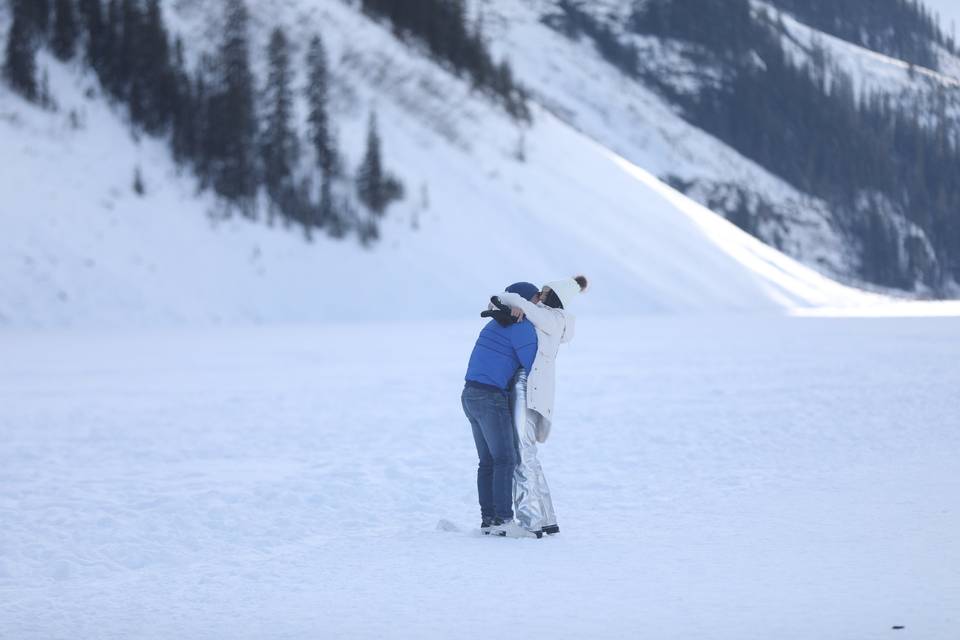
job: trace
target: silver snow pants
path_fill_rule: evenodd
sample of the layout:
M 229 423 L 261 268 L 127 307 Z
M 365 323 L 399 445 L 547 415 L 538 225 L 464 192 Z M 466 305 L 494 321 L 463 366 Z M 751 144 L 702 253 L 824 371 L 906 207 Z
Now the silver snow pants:
M 515 514 L 520 525 L 530 531 L 537 531 L 545 527 L 558 524 L 550 492 L 537 455 L 536 425 L 540 415 L 526 407 L 527 372 L 521 368 L 517 373 L 511 399 L 512 410 L 517 437 L 518 461 L 515 472 L 513 493 Z

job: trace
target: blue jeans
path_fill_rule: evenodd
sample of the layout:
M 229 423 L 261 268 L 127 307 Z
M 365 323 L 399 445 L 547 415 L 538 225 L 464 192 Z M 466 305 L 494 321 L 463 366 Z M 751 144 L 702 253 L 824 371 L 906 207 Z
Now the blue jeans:
M 462 407 L 472 427 L 473 435 L 479 458 L 477 477 L 478 494 L 482 518 L 509 520 L 513 519 L 513 483 L 517 457 L 514 426 L 506 392 L 466 386 L 462 394 Z

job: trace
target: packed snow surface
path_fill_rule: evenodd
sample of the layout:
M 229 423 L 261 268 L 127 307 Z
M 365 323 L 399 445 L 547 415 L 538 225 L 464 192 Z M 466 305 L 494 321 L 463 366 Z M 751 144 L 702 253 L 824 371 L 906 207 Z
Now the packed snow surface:
M 424 311 L 409 323 L 113 332 L 5 331 L 0 336 L 0 635 L 18 640 L 72 638 L 486 638 L 519 630 L 547 638 L 867 639 L 888 637 L 953 640 L 960 628 L 959 406 L 960 327 L 954 319 L 821 319 L 756 316 L 598 318 L 582 313 L 576 340 L 559 355 L 557 411 L 552 438 L 540 450 L 559 514 L 560 536 L 537 541 L 476 538 L 475 449 L 458 400 L 466 361 L 481 322 L 431 322 Z M 435 529 L 442 518 L 459 524 L 462 534 Z
M 785 185 L 688 127 L 649 91 L 629 86 L 584 43 L 575 48 L 539 23 L 534 5 L 499 2 L 489 14 L 496 45 L 534 49 L 513 62 L 545 102 L 529 129 L 343 2 L 266 1 L 255 4 L 255 32 L 263 39 L 274 22 L 286 24 L 300 43 L 321 27 L 332 55 L 336 114 L 346 155 L 356 162 L 371 109 L 381 118 L 386 164 L 404 178 L 409 197 L 389 211 L 375 250 L 318 236 L 309 244 L 298 230 L 222 217 L 222 208 L 171 162 L 163 141 L 132 135 L 120 112 L 103 101 L 90 75 L 40 54 L 60 110 L 42 113 L 0 87 L 0 144 L 6 153 L 0 179 L 0 576 L 0 638 L 486 638 L 521 627 L 551 638 L 880 638 L 900 624 L 899 638 L 955 639 L 960 622 L 957 455 L 959 325 L 960 303 L 900 303 L 844 287 L 751 237 L 654 177 L 674 172 L 714 179 L 724 172 L 789 199 Z M 554 433 L 542 452 L 560 516 L 561 536 L 542 541 L 477 538 L 473 443 L 459 404 L 460 385 L 486 295 L 519 278 L 542 282 L 581 271 L 591 277 L 575 342 L 561 352 Z M 163 5 L 188 43 L 215 42 L 214 4 L 186 0 Z M 580 75 L 554 73 L 577 56 L 616 101 L 591 105 L 581 99 Z M 837 256 L 830 230 L 802 211 L 812 255 Z M 637 139 L 615 144 L 613 133 L 640 119 L 653 124 Z M 137 167 L 147 186 L 141 199 L 130 188 Z M 446 519 L 462 531 L 436 530 Z

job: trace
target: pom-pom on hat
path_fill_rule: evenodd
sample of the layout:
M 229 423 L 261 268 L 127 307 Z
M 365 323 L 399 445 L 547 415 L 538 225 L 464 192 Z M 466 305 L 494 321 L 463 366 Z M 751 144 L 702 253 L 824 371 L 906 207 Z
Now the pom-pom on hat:
M 564 309 L 569 309 L 570 305 L 576 300 L 578 294 L 586 290 L 588 285 L 587 279 L 582 274 L 574 277 L 547 283 L 545 286 L 549 288 L 556 293 Z

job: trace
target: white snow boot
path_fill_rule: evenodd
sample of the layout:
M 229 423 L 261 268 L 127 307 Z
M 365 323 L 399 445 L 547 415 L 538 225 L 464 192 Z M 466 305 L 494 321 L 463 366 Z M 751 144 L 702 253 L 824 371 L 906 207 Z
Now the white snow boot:
M 536 534 L 522 527 L 514 520 L 510 520 L 493 525 L 489 530 L 489 535 L 494 536 L 516 538 L 539 538 Z

